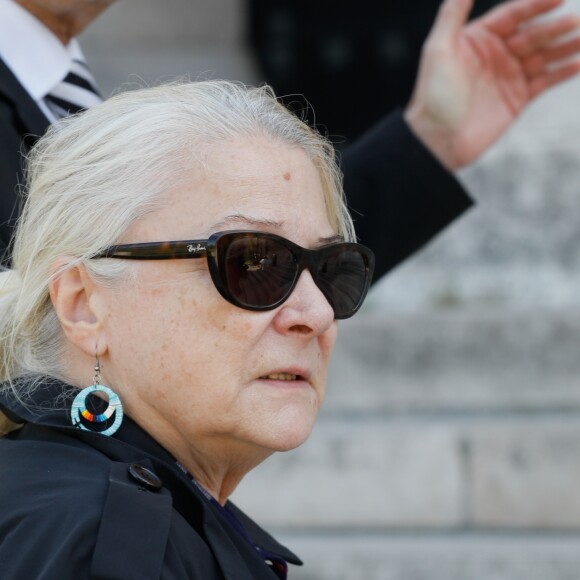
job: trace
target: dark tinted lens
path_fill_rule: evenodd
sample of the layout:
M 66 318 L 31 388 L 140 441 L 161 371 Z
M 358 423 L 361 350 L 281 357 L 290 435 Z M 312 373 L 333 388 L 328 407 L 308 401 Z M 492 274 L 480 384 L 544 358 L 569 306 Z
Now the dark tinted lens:
M 355 247 L 343 245 L 322 250 L 315 278 L 316 283 L 333 308 L 336 318 L 348 318 L 357 310 L 365 296 L 368 286 L 368 274 L 367 263 L 362 253 Z
M 248 237 L 244 236 L 233 240 L 230 244 L 225 254 L 225 263 L 222 270 L 225 277 L 225 283 L 231 295 L 241 306 L 260 307 L 272 306 L 284 299 L 290 290 L 296 277 L 297 267 L 294 257 L 289 249 L 276 240 L 264 237 Z

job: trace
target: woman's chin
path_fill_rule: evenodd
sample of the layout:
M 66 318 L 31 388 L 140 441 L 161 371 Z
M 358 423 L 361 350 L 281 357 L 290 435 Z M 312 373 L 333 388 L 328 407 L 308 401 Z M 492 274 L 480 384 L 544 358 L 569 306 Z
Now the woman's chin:
M 263 397 L 251 401 L 251 413 L 244 414 L 238 425 L 241 429 L 237 434 L 246 441 L 250 441 L 260 447 L 276 452 L 288 451 L 300 446 L 308 439 L 317 418 L 320 402 L 316 394 L 312 390 L 302 392 L 293 396 L 277 397 Z
M 280 423 L 276 425 L 272 425 L 272 428 L 265 437 L 268 441 L 265 445 L 270 449 L 277 452 L 289 451 L 298 447 L 304 443 L 310 435 L 314 424 L 314 418 L 302 417 L 298 419 Z

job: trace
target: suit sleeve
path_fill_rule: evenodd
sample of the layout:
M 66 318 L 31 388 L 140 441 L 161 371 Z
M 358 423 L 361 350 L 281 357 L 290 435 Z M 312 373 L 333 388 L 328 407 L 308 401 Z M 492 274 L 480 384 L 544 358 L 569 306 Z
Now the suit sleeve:
M 359 240 L 374 251 L 376 257 L 375 280 L 399 264 L 425 244 L 457 217 L 472 205 L 472 201 L 459 183 L 415 136 L 405 122 L 400 112 L 396 112 L 384 119 L 343 152 L 341 164 L 347 201 Z
M 0 259 L 13 236 L 13 229 L 18 212 L 18 204 L 17 195 L 18 187 L 22 179 L 22 169 L 24 159 L 22 153 L 21 134 L 15 129 L 14 113 L 11 107 L 0 98 Z

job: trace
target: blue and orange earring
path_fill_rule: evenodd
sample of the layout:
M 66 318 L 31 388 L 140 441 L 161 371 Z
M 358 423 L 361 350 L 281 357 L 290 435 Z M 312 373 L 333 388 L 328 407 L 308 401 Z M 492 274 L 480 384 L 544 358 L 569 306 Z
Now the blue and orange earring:
M 93 384 L 85 388 L 78 393 L 73 401 L 71 411 L 71 418 L 73 426 L 77 427 L 83 430 L 98 433 L 105 436 L 111 436 L 120 428 L 123 418 L 123 409 L 121 401 L 118 395 L 111 389 L 101 383 L 100 367 L 100 363 L 97 355 L 95 355 L 95 362 Z M 87 399 L 91 394 L 98 392 L 104 393 L 108 399 L 108 407 L 101 413 L 91 412 L 87 407 Z M 85 424 L 92 424 L 92 427 L 100 426 L 101 430 L 98 428 L 89 428 Z

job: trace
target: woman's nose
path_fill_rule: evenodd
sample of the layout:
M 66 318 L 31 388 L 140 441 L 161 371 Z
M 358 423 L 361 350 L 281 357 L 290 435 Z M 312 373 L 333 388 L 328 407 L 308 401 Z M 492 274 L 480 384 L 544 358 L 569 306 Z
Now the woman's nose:
M 296 285 L 288 299 L 282 304 L 275 318 L 275 325 L 277 330 L 282 333 L 296 332 L 302 334 L 316 336 L 322 334 L 334 324 L 334 311 L 327 299 L 315 283 L 309 271 L 305 269 L 301 274 Z

